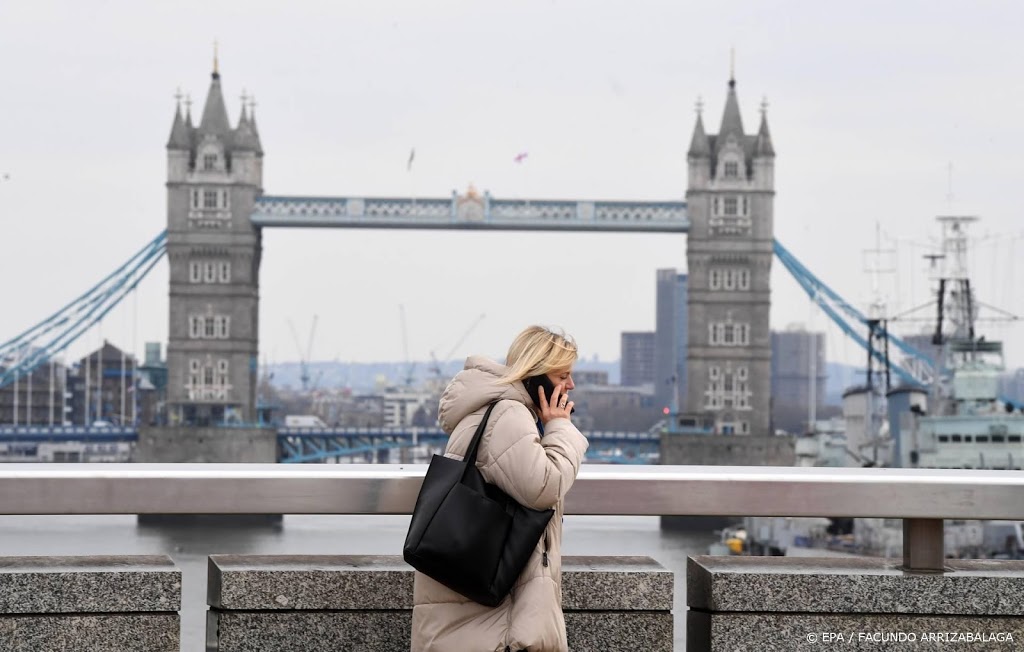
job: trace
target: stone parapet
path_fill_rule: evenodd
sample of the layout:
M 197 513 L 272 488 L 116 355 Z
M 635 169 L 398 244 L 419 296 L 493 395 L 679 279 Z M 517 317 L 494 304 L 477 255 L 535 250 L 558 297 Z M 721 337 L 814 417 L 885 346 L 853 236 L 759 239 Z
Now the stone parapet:
M 208 606 L 227 611 L 287 610 L 292 611 L 382 610 L 412 610 L 413 572 L 401 558 L 393 556 L 261 555 L 212 555 L 208 563 Z
M 941 649 L 953 645 L 959 650 L 1018 650 L 1024 642 L 1024 562 L 984 560 L 947 560 L 945 573 L 916 573 L 902 571 L 902 559 L 870 558 L 701 557 L 689 558 L 687 572 L 687 648 L 714 652 L 752 649 L 785 652 L 820 651 L 823 645 L 837 645 L 849 650 L 906 649 Z
M 85 557 L 0 557 L 0 652 L 35 652 L 41 650 L 88 650 L 92 652 L 178 652 L 180 644 L 181 573 L 167 556 L 89 556 Z
M 208 588 L 208 650 L 226 652 L 325 649 L 379 651 L 408 650 L 410 642 L 413 570 L 398 556 L 263 556 L 217 555 L 210 557 Z M 673 637 L 672 608 L 673 574 L 648 557 L 563 557 L 563 607 L 571 650 L 672 650 Z

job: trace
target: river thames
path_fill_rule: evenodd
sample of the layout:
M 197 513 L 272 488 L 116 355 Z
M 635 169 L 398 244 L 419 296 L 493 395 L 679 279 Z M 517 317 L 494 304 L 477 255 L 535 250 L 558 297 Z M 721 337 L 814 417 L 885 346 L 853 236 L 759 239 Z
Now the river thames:
M 205 649 L 207 555 L 214 554 L 357 554 L 400 555 L 409 520 L 408 516 L 326 516 L 288 515 L 280 526 L 227 527 L 167 525 L 163 526 L 139 525 L 135 516 L 0 516 L 0 555 L 126 555 L 167 554 L 182 571 L 182 651 L 199 652 Z M 674 618 L 675 624 L 675 650 L 684 650 L 685 624 L 685 569 L 687 556 L 707 553 L 708 547 L 717 537 L 714 533 L 661 531 L 658 517 L 566 516 L 564 524 L 563 555 L 648 555 L 674 572 L 675 586 Z

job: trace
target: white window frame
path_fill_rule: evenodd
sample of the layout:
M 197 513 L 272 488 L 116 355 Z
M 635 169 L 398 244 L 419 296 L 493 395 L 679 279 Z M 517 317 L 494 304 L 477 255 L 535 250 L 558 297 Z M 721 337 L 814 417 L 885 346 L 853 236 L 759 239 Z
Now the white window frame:
M 740 366 L 734 369 L 728 365 L 724 371 L 716 366 L 709 366 L 709 379 L 706 386 L 705 397 L 705 409 L 716 409 L 731 408 L 744 411 L 751 410 L 751 394 L 747 380 L 748 373 L 746 366 Z
M 723 271 L 723 279 L 722 288 L 727 291 L 733 291 L 735 288 L 735 278 L 734 269 L 728 268 Z
M 216 189 L 204 188 L 202 192 L 202 208 L 211 210 L 219 208 L 219 194 Z
M 726 160 L 723 165 L 723 177 L 729 179 L 739 179 L 739 162 L 735 160 Z
M 741 267 L 722 267 L 718 268 L 712 268 L 709 272 L 709 289 L 715 291 L 748 291 L 750 287 L 751 274 L 749 269 Z
M 214 317 L 214 327 L 215 333 L 214 337 L 217 339 L 228 339 L 230 336 L 230 316 L 226 315 L 218 315 Z
M 230 315 L 218 315 L 204 314 L 202 315 L 193 315 L 189 316 L 189 337 L 193 339 L 230 339 Z
M 750 342 L 750 324 L 743 322 L 734 322 L 730 319 L 724 322 L 708 322 L 708 334 L 709 345 L 729 347 L 748 346 Z
M 201 365 L 200 360 L 193 358 L 189 360 L 189 377 L 187 386 L 192 387 L 197 387 L 201 377 L 200 373 Z
M 746 388 L 746 383 L 737 383 L 735 407 L 738 409 L 750 409 L 749 397 L 749 393 Z
M 227 388 L 229 385 L 229 361 L 226 359 L 218 359 L 216 364 L 215 385 L 221 388 Z
M 208 284 L 229 284 L 231 281 L 231 262 L 220 260 L 194 260 L 189 262 L 189 282 L 195 284 L 205 283 Z
M 722 208 L 724 216 L 734 217 L 739 215 L 739 205 L 738 198 L 734 196 L 728 196 L 723 198 Z
M 205 152 L 202 159 L 204 171 L 212 171 L 218 169 L 218 161 L 219 157 L 216 152 Z

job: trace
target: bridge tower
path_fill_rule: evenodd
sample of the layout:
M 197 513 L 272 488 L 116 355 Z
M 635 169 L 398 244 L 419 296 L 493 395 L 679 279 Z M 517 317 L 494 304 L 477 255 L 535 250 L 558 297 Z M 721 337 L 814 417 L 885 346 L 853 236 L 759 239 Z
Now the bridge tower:
M 687 209 L 691 224 L 686 245 L 689 275 L 687 364 L 688 368 L 686 412 L 714 425 L 717 434 L 770 435 L 770 382 L 771 348 L 769 324 L 770 300 L 769 274 L 773 253 L 774 152 L 766 118 L 766 104 L 762 104 L 760 130 L 755 134 L 745 134 L 736 95 L 735 80 L 731 75 L 721 125 L 717 134 L 706 134 L 699 109 L 688 157 Z
M 168 239 L 167 246 L 170 268 L 167 414 L 172 425 L 204 425 L 228 422 L 254 422 L 258 351 L 258 275 L 261 252 L 261 233 L 250 221 L 255 199 L 262 193 L 262 151 L 254 114 L 254 103 L 243 95 L 241 115 L 236 128 L 230 126 L 215 56 L 212 78 L 199 124 L 193 127 L 190 104 L 183 118 L 179 99 L 168 144 Z

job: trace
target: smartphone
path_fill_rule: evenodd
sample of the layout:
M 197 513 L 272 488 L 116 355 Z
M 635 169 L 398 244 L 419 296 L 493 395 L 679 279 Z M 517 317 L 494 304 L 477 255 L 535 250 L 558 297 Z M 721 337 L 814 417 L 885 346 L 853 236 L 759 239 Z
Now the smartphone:
M 555 385 L 546 374 L 529 377 L 522 381 L 527 391 L 533 400 L 536 406 L 540 407 L 540 395 L 539 388 L 543 387 L 546 400 L 550 401 L 555 389 Z M 572 408 L 570 414 L 575 413 L 575 408 Z M 568 396 L 567 391 L 563 394 Z

